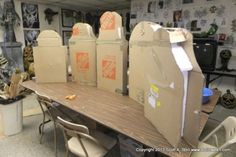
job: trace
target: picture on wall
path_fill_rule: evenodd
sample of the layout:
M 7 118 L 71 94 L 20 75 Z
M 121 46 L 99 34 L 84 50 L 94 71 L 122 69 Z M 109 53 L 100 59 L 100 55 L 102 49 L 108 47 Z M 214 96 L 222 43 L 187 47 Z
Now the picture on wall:
M 158 4 L 158 9 L 163 9 L 164 7 L 164 0 L 160 0 Z
M 38 5 L 34 4 L 26 3 L 21 3 L 22 16 L 23 22 L 23 27 L 26 28 L 39 28 L 40 23 L 39 22 L 39 16 L 38 9 Z
M 62 31 L 63 43 L 63 45 L 68 45 L 69 40 L 72 34 L 72 31 L 67 30 L 63 30 L 65 31 Z
M 193 3 L 193 0 L 183 0 L 183 4 Z
M 157 5 L 156 1 L 150 1 L 148 4 L 147 9 L 147 13 L 154 13 L 156 9 Z
M 66 9 L 62 9 L 61 11 L 62 15 L 62 26 L 65 27 L 69 27 L 71 28 L 74 24 L 78 22 L 82 22 L 82 14 L 83 13 L 79 14 L 80 13 L 73 10 Z
M 25 44 L 27 46 L 31 44 L 34 46 L 37 42 L 36 40 L 40 32 L 40 30 L 24 30 L 24 34 Z
M 173 15 L 174 27 L 182 27 L 180 26 L 182 23 L 182 10 L 177 10 L 173 12 Z

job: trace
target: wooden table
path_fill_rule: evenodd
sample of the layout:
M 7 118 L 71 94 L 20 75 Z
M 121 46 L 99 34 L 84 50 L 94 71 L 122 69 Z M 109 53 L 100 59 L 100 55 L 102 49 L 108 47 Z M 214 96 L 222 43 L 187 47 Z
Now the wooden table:
M 21 83 L 21 85 L 33 91 L 37 91 L 42 94 L 49 96 L 53 100 L 69 108 L 102 124 L 135 140 L 140 142 L 148 147 L 155 148 L 173 148 L 167 141 L 156 129 L 144 116 L 144 111 L 143 106 L 131 99 L 127 96 L 122 96 L 92 87 L 84 86 L 80 86 L 74 83 L 64 83 L 42 84 L 37 84 L 33 81 L 29 81 Z M 181 152 L 161 151 L 163 154 L 174 157 L 189 157 L 192 152 Z M 208 115 L 204 113 L 201 113 L 201 132 L 204 127 L 208 118 Z M 182 139 L 179 144 L 178 148 L 192 148 Z M 75 94 L 78 96 L 73 100 L 65 100 L 65 95 Z
M 221 92 L 217 90 L 213 90 L 213 94 L 210 98 L 208 103 L 202 105 L 202 112 L 204 112 L 208 114 L 212 113 L 213 112 L 215 107 L 217 103 L 219 98 L 220 98 L 221 94 Z

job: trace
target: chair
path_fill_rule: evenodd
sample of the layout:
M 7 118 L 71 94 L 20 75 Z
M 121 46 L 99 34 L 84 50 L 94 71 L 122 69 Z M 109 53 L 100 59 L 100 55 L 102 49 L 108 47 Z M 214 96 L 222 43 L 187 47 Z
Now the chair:
M 102 157 L 106 155 L 107 155 L 108 151 L 112 149 L 116 145 L 117 141 L 117 140 L 100 132 L 97 131 L 90 135 L 89 130 L 86 126 L 73 123 L 65 120 L 60 117 L 56 117 L 58 118 L 59 125 L 63 132 L 63 133 L 65 139 L 66 153 L 66 157 L 68 157 L 69 153 L 69 151 L 75 155 L 81 157 Z
M 43 115 L 43 120 L 41 124 L 39 126 L 39 132 L 41 135 L 40 140 L 40 144 L 42 143 L 42 139 L 44 134 L 44 127 L 48 122 L 52 121 L 54 126 L 54 140 L 55 152 L 55 156 L 57 156 L 57 134 L 56 130 L 57 126 L 57 116 L 60 116 L 68 120 L 68 121 L 72 121 L 81 122 L 80 119 L 75 116 L 74 117 L 69 114 L 68 114 L 62 110 L 66 110 L 63 108 L 61 108 L 61 105 L 55 102 L 54 102 L 48 97 L 39 93 L 36 90 L 37 99 L 40 105 Z M 47 121 L 46 119 L 47 117 Z
M 225 149 L 232 144 L 236 143 L 236 117 L 233 117 L 231 116 L 227 118 L 218 126 L 201 141 L 199 143 L 198 148 L 204 150 L 204 149 L 207 151 L 201 152 L 194 152 L 191 157 L 221 157 L 223 156 L 222 152 L 218 151 L 211 151 L 212 150 L 221 150 Z M 219 142 L 217 134 L 216 133 L 222 128 L 226 129 L 225 130 L 225 143 L 219 145 Z M 211 145 L 206 143 L 205 142 L 211 138 L 212 136 L 214 140 L 216 146 Z M 210 152 L 209 150 L 210 149 Z

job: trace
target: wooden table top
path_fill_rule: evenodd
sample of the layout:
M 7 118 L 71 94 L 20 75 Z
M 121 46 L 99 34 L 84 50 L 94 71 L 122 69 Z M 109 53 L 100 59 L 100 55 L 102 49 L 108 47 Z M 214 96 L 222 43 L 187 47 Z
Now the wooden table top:
M 75 83 L 60 83 L 42 84 L 38 84 L 33 81 L 27 81 L 20 84 L 24 87 L 29 89 L 33 91 L 37 91 L 40 93 L 50 97 L 53 100 L 69 108 L 102 124 L 135 140 L 140 142 L 149 147 L 154 148 L 173 148 L 167 141 L 156 129 L 144 116 L 144 111 L 143 106 L 131 99 L 127 96 L 123 96 L 95 88 L 96 87 L 81 86 Z M 192 152 L 179 152 L 163 151 L 159 151 L 169 156 L 178 157 L 189 157 Z M 208 115 L 204 113 L 201 113 L 201 126 L 200 130 L 201 132 L 205 125 L 208 118 Z M 178 148 L 192 148 L 182 139 L 179 144 Z M 65 95 L 71 95 L 76 93 L 77 97 L 73 100 L 69 100 L 65 99 Z
M 221 92 L 217 90 L 213 90 L 213 94 L 210 98 L 208 103 L 202 105 L 202 112 L 208 113 L 209 114 L 213 112 L 219 98 L 220 98 L 221 94 Z

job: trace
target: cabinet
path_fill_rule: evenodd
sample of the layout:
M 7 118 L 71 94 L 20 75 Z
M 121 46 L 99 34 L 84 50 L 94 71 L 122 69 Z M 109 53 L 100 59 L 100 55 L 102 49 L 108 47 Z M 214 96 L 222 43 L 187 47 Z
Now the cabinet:
M 210 71 L 214 71 L 215 69 L 216 62 L 217 50 L 217 41 L 212 39 L 205 39 L 197 38 L 193 40 L 193 45 L 195 56 L 199 65 L 203 71 L 205 70 Z

